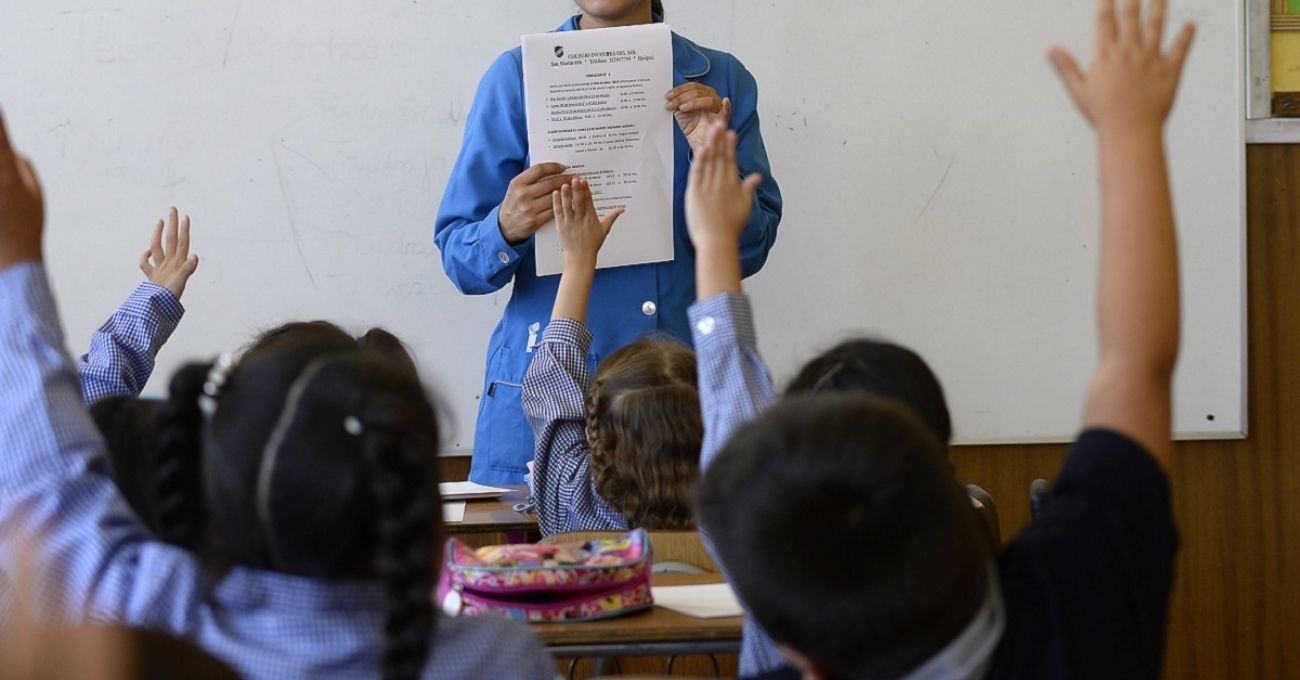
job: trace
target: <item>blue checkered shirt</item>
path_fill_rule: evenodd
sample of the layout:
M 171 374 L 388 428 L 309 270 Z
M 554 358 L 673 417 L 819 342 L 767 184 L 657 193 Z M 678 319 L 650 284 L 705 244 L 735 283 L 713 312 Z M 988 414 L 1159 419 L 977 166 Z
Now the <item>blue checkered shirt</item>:
M 536 347 L 522 386 L 522 406 L 535 435 L 533 489 L 539 526 L 543 535 L 577 531 L 628 530 L 628 521 L 601 497 L 589 469 L 590 450 L 586 436 L 586 394 L 591 382 L 587 358 L 593 335 L 582 323 L 561 317 L 549 323 Z
M 157 353 L 170 337 L 186 312 L 179 299 L 168 288 L 144 281 L 123 304 L 92 336 L 88 353 L 77 361 L 85 403 L 90 404 L 115 396 L 139 396 L 152 374 Z
M 378 676 L 384 639 L 384 596 L 373 582 L 329 582 L 238 567 L 214 583 L 192 553 L 153 541 L 128 509 L 107 473 L 103 442 L 86 412 L 76 371 L 65 351 L 54 302 L 42 265 L 24 263 L 0 272 L 0 492 L 0 569 L 14 580 L 22 552 L 36 563 L 29 595 L 33 614 L 47 623 L 110 622 L 157 630 L 192 640 L 252 679 L 324 677 L 371 678 Z M 526 627 L 502 618 L 439 618 L 426 678 L 554 678 L 552 662 Z
M 757 348 L 757 338 L 748 297 L 742 294 L 721 294 L 693 304 L 688 311 L 698 362 L 700 400 L 705 431 L 700 458 L 701 473 L 708 468 L 736 430 L 759 415 L 776 401 L 771 379 Z M 739 671 L 743 677 L 783 667 L 785 663 L 772 640 L 746 609 Z M 707 533 L 701 527 L 701 536 L 707 548 L 718 558 Z M 725 573 L 727 567 L 719 558 L 718 562 Z

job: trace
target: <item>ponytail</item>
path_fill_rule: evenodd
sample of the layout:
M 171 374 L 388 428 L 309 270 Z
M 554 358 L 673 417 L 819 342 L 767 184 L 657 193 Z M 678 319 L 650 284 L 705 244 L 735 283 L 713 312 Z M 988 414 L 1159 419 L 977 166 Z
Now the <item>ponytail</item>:
M 406 680 L 420 677 L 428 659 L 435 623 L 431 594 L 435 585 L 433 574 L 437 553 L 441 503 L 439 499 L 433 460 L 423 448 L 405 446 L 399 407 L 368 409 L 362 419 L 362 450 L 371 467 L 377 526 L 377 573 L 384 586 L 387 601 L 386 642 L 382 664 L 384 680 Z
M 195 551 L 205 543 L 207 516 L 201 470 L 202 440 L 203 423 L 198 400 L 211 367 L 211 363 L 187 365 L 174 374 L 170 383 L 169 398 L 161 407 L 158 414 L 158 450 L 155 472 L 155 490 L 157 505 L 159 539 Z

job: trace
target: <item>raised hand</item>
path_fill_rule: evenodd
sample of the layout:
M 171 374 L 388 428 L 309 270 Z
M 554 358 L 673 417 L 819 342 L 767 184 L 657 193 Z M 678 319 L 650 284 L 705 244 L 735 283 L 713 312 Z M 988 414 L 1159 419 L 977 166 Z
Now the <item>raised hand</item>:
M 665 109 L 673 112 L 677 122 L 686 137 L 693 152 L 698 153 L 704 144 L 710 124 L 720 122 L 725 125 L 730 122 L 732 108 L 730 99 L 721 97 L 716 90 L 704 84 L 691 82 L 670 90 L 666 95 Z
M 691 167 L 686 194 L 686 207 L 688 231 L 697 251 L 717 246 L 738 250 L 740 236 L 751 216 L 756 192 L 764 179 L 757 172 L 741 180 L 737 163 L 737 135 L 720 122 L 715 122 L 706 129 L 704 146 L 697 152 Z
M 171 207 L 166 223 L 158 219 L 153 233 L 150 248 L 143 253 L 140 260 L 140 269 L 152 283 L 168 288 L 178 298 L 182 297 L 188 281 L 198 268 L 199 260 L 197 254 L 190 254 L 191 228 L 189 215 L 180 220 L 177 208 Z
M 15 151 L 11 146 L 2 114 L 0 114 L 0 271 L 19 263 L 31 261 L 38 262 L 43 259 L 42 240 L 44 221 L 44 212 L 42 191 L 34 170 L 29 162 Z
M 1166 19 L 1167 0 L 1152 0 L 1144 19 L 1141 12 L 1141 0 L 1122 0 L 1123 6 L 1117 16 L 1114 0 L 1099 0 L 1097 14 L 1092 62 L 1085 74 L 1072 55 L 1061 47 L 1050 48 L 1048 55 L 1075 103 L 1088 121 L 1101 133 L 1134 128 L 1160 128 L 1169 114 L 1194 33 L 1194 25 L 1185 23 L 1168 52 L 1162 49 Z
M 519 174 L 511 181 L 498 213 L 498 220 L 501 232 L 506 241 L 514 245 L 522 243 L 535 234 L 537 230 L 551 221 L 554 216 L 552 208 L 551 194 L 572 179 L 573 175 L 562 175 L 567 167 L 560 163 L 548 162 L 535 165 Z
M 552 207 L 555 217 L 561 245 L 564 251 L 566 271 L 571 266 L 594 269 L 599 251 L 617 219 L 624 213 L 625 209 L 621 207 L 612 209 L 602 218 L 597 214 L 589 184 L 583 179 L 575 178 L 552 193 Z

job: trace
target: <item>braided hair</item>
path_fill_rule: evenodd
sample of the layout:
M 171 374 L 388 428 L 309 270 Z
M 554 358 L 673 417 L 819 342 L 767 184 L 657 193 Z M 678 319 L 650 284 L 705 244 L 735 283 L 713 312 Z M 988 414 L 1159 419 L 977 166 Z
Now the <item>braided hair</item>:
M 206 383 L 213 383 L 212 363 L 186 366 L 173 378 L 171 397 L 160 420 L 159 495 L 165 535 L 202 551 L 216 569 L 240 566 L 326 580 L 375 579 L 382 585 L 386 612 L 383 678 L 393 680 L 418 677 L 427 661 L 436 621 L 431 597 L 440 549 L 440 502 L 437 485 L 436 454 L 439 437 L 435 410 L 419 381 L 412 360 L 399 340 L 378 328 L 357 339 L 330 323 L 310 322 L 284 325 L 267 333 L 245 353 L 239 365 L 219 380 L 221 386 L 208 415 L 198 405 Z
M 699 471 L 699 454 L 703 436 L 694 353 L 675 339 L 655 337 L 635 342 L 610 355 L 600 366 L 587 396 L 586 436 L 591 453 L 590 468 L 598 493 L 633 526 L 653 530 L 686 530 L 694 528 L 692 491 Z

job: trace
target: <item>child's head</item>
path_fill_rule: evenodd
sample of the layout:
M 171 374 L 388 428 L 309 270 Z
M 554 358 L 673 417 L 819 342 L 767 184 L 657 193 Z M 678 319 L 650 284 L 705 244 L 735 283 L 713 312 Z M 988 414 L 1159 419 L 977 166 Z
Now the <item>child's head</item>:
M 952 425 L 942 387 L 937 378 L 923 359 L 912 350 L 889 342 L 866 339 L 855 339 L 841 343 L 805 364 L 786 389 L 788 395 L 828 392 L 861 392 L 893 399 L 911 408 L 932 430 L 945 448 L 951 441 Z
M 673 339 L 657 337 L 639 340 L 615 352 L 600 364 L 588 396 L 587 438 L 591 451 L 590 467 L 599 494 L 634 526 L 654 530 L 674 530 L 694 528 L 692 493 L 698 469 L 703 430 L 697 384 L 695 355 L 690 349 Z
M 201 474 L 173 476 L 201 487 L 194 513 L 208 517 L 203 538 L 211 558 L 223 566 L 252 568 L 322 579 L 362 579 L 382 581 L 389 602 L 388 647 L 384 657 L 385 677 L 414 677 L 424 665 L 434 621 L 430 599 L 440 523 L 436 467 L 438 432 L 435 412 L 404 352 L 395 356 L 396 338 L 378 331 L 356 340 L 332 325 L 318 323 L 290 325 L 269 333 L 244 355 L 238 366 L 226 372 L 209 364 L 185 367 L 173 378 L 169 418 L 161 425 L 159 473 L 168 465 L 183 467 L 202 451 Z
M 898 677 L 933 656 L 968 626 L 989 595 L 988 579 L 993 557 L 976 516 L 930 428 L 897 402 L 863 394 L 839 393 L 787 398 L 758 419 L 738 431 L 704 476 L 697 498 L 699 522 L 708 529 L 742 599 L 773 639 L 833 677 Z

